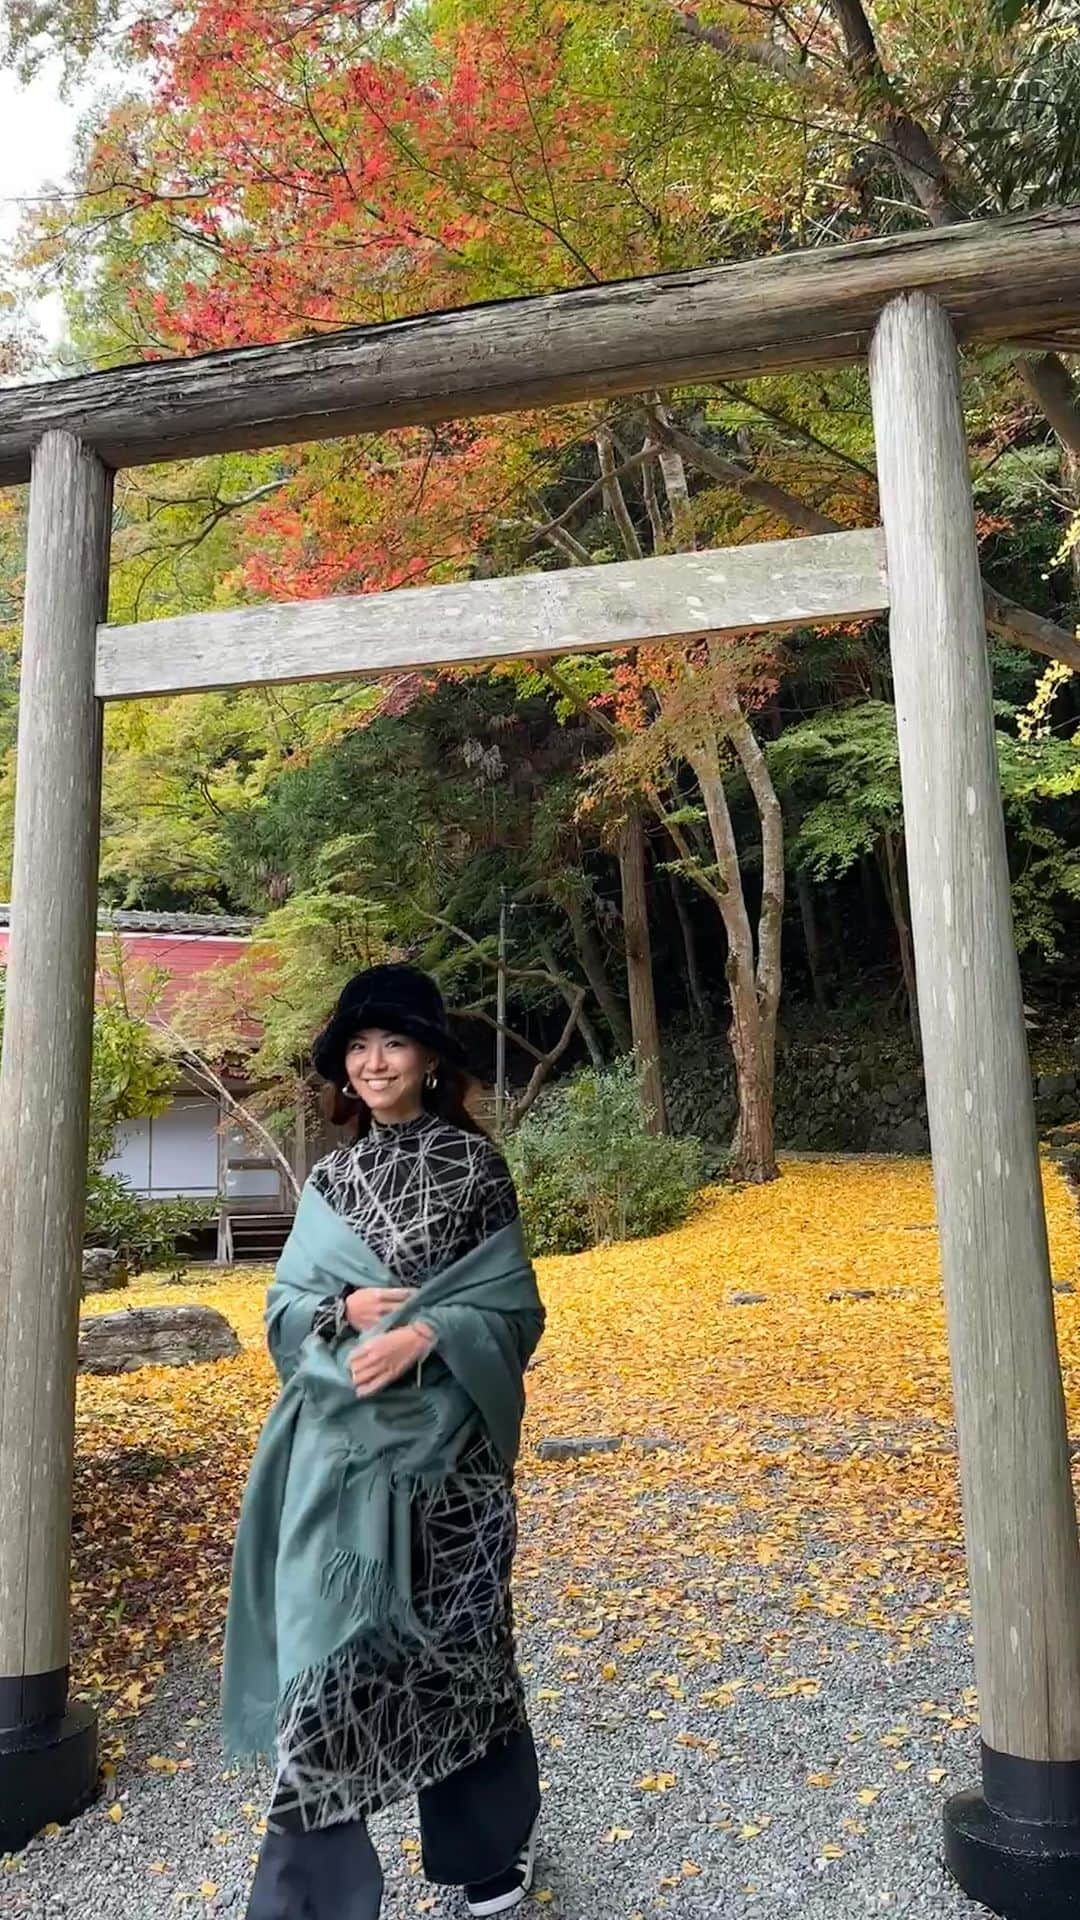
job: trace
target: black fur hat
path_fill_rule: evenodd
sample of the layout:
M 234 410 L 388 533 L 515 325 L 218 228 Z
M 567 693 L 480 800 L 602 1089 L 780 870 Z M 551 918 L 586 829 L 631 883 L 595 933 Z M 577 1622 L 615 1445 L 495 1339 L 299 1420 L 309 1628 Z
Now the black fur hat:
M 449 1029 L 444 1001 L 435 980 L 418 969 L 402 964 L 387 964 L 371 968 L 354 976 L 342 990 L 335 1011 L 312 1045 L 312 1062 L 322 1078 L 340 1085 L 344 1076 L 346 1051 L 352 1039 L 365 1029 L 378 1028 L 414 1039 L 454 1065 L 465 1066 L 465 1050 Z

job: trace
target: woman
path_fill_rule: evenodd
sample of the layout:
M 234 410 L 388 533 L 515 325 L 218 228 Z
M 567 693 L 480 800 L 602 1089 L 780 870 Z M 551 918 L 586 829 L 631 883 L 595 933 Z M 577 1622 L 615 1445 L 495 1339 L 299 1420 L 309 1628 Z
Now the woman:
M 427 1878 L 463 1888 L 473 1915 L 503 1914 L 531 1889 L 540 1783 L 515 1656 L 509 1582 L 516 1535 L 512 1477 L 524 1400 L 523 1371 L 543 1329 L 543 1311 L 523 1245 L 514 1190 L 504 1162 L 464 1109 L 464 1065 L 435 982 L 408 966 L 379 966 L 352 979 L 312 1051 L 316 1069 L 332 1085 L 332 1117 L 353 1122 L 351 1141 L 319 1162 L 306 1186 L 267 1304 L 268 1342 L 283 1385 L 254 1457 L 238 1530 L 226 1642 L 223 1700 L 226 1746 L 233 1754 L 276 1751 L 276 1781 L 247 1920 L 377 1920 L 383 1876 L 365 1824 L 370 1813 L 416 1790 Z

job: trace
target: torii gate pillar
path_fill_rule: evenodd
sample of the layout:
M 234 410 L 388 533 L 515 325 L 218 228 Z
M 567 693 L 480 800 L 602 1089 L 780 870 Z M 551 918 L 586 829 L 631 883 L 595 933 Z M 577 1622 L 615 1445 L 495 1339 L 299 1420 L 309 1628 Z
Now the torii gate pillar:
M 12 915 L 0 1086 L 0 1690 L 0 1852 L 20 1846 L 43 1825 L 81 1811 L 96 1790 L 97 1724 L 88 1707 L 68 1705 L 69 1597 L 74 1400 L 89 1106 L 101 763 L 101 709 L 94 692 L 96 626 L 104 611 L 112 478 L 100 460 L 66 432 L 46 433 L 33 458 L 20 696 Z
M 903 295 L 884 310 L 871 353 L 873 411 L 890 587 L 892 652 L 918 993 L 958 1438 L 980 1714 L 983 1792 L 958 1794 L 945 1807 L 945 1861 L 966 1892 L 1009 1920 L 1073 1920 L 1080 1912 L 1080 1559 L 996 750 L 991 683 L 956 345 L 947 315 L 930 296 Z

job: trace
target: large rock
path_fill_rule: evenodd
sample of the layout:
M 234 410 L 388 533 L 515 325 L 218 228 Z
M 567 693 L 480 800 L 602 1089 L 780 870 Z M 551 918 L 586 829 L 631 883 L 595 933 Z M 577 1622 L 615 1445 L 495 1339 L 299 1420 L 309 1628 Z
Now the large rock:
M 82 1277 L 83 1293 L 87 1293 L 120 1289 L 128 1285 L 129 1271 L 123 1259 L 115 1249 L 104 1247 L 89 1247 L 82 1251 Z
M 241 1352 L 234 1330 L 220 1312 L 204 1306 L 182 1305 L 132 1309 L 85 1318 L 79 1337 L 79 1370 L 87 1373 L 114 1374 L 152 1366 L 186 1366 L 231 1357 Z
M 620 1451 L 623 1445 L 623 1437 L 608 1435 L 584 1435 L 539 1440 L 536 1452 L 540 1459 L 562 1461 L 594 1454 L 608 1454 Z

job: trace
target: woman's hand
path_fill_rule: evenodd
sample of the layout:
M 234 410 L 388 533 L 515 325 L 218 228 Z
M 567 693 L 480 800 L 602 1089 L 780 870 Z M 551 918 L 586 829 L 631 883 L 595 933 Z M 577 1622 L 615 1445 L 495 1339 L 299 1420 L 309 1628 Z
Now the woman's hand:
M 431 1330 L 418 1322 L 374 1337 L 350 1355 L 348 1365 L 357 1397 L 370 1397 L 406 1374 L 432 1351 L 435 1339 Z
M 376 1325 L 378 1321 L 409 1298 L 410 1290 L 405 1288 L 364 1287 L 355 1290 L 346 1298 L 345 1311 L 349 1327 L 356 1332 L 367 1332 Z

